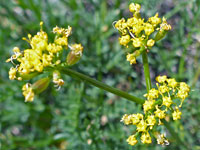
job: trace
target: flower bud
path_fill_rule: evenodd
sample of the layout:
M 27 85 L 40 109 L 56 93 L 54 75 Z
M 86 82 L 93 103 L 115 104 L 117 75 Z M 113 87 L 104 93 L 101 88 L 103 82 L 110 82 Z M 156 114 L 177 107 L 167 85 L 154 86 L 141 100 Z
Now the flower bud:
M 74 44 L 70 47 L 71 49 L 71 50 L 68 55 L 67 57 L 67 61 L 66 59 L 68 65 L 70 65 L 70 66 L 74 64 L 79 61 L 82 55 L 83 49 L 82 45 L 80 44 Z
M 81 56 L 77 55 L 72 51 L 70 52 L 69 53 L 67 57 L 67 64 L 71 66 L 72 65 L 73 65 L 80 60 Z
M 48 86 L 50 82 L 50 80 L 47 76 L 46 78 L 43 78 L 37 81 L 31 86 L 35 93 L 38 94 L 39 94 L 45 90 Z
M 148 47 L 152 47 L 155 43 L 156 42 L 152 39 L 151 39 L 147 41 L 147 45 Z
M 158 41 L 164 38 L 167 32 L 166 30 L 160 30 L 156 35 L 154 40 L 157 41 Z

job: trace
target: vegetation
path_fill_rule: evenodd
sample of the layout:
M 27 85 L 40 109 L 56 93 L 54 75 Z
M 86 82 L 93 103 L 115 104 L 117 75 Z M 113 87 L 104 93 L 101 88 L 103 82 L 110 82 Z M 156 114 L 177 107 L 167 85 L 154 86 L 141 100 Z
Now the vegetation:
M 142 112 L 142 105 L 137 104 L 90 85 L 77 79 L 72 78 L 66 75 L 61 78 L 66 82 L 58 92 L 51 82 L 47 90 L 35 97 L 33 103 L 24 103 L 24 98 L 21 92 L 21 87 L 26 82 L 9 81 L 8 72 L 11 65 L 5 62 L 12 54 L 13 47 L 17 46 L 25 49 L 29 47 L 27 43 L 21 40 L 21 37 L 26 37 L 28 33 L 35 34 L 39 29 L 38 25 L 42 19 L 44 22 L 43 28 L 48 33 L 50 41 L 55 37 L 51 31 L 56 25 L 67 28 L 69 24 L 73 29 L 73 35 L 68 41 L 72 43 L 80 42 L 84 48 L 84 53 L 78 64 L 71 67 L 71 69 L 88 75 L 111 86 L 115 87 L 132 95 L 142 98 L 146 92 L 145 77 L 143 70 L 141 57 L 137 57 L 137 65 L 131 65 L 126 61 L 125 48 L 120 46 L 118 42 L 118 32 L 112 25 L 113 22 L 122 18 L 122 17 L 131 15 L 127 9 L 130 2 L 117 0 L 101 1 L 87 0 L 89 1 L 63 0 L 56 1 L 50 0 L 28 0 L 9 1 L 1 0 L 0 5 L 0 48 L 1 61 L 0 86 L 0 147 L 2 150 L 27 149 L 43 150 L 70 149 L 134 149 L 126 143 L 128 136 L 132 134 L 134 127 L 124 126 L 120 121 L 123 114 L 129 114 Z M 184 103 L 182 107 L 182 119 L 174 122 L 166 123 L 167 128 L 174 129 L 170 132 L 161 128 L 166 134 L 170 142 L 169 146 L 163 146 L 157 145 L 155 141 L 149 145 L 138 143 L 134 148 L 139 149 L 183 149 L 187 147 L 193 149 L 200 149 L 200 137 L 199 122 L 200 106 L 198 93 L 200 82 L 199 77 L 200 73 L 199 56 L 200 16 L 200 2 L 196 0 L 190 1 L 184 1 L 180 0 L 172 1 L 157 0 L 143 1 L 136 0 L 142 5 L 141 15 L 145 18 L 152 16 L 158 11 L 161 17 L 165 15 L 173 29 L 168 33 L 165 39 L 157 42 L 148 55 L 150 67 L 150 74 L 153 87 L 155 87 L 155 77 L 161 74 L 165 74 L 179 81 L 187 82 L 191 86 L 191 91 L 189 97 Z M 62 70 L 66 73 L 70 74 L 70 70 Z M 184 143 L 180 145 L 180 141 Z

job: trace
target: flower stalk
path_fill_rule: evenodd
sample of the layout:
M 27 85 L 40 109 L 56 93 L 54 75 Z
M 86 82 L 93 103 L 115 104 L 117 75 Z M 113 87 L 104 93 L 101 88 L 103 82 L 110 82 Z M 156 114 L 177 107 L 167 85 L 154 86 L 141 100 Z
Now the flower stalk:
M 151 88 L 151 81 L 149 68 L 148 59 L 147 53 L 145 50 L 142 54 L 143 65 L 145 78 L 146 84 L 146 88 L 148 93 Z
M 128 100 L 139 104 L 143 104 L 144 102 L 144 100 L 135 96 L 131 95 L 126 92 L 120 90 L 112 87 L 103 83 L 92 78 L 83 74 L 72 70 L 73 69 L 65 68 L 61 68 L 59 69 L 61 73 L 66 74 L 70 76 L 75 78 L 79 78 L 79 79 L 92 85 L 104 90 L 112 93 L 119 96 L 124 98 Z

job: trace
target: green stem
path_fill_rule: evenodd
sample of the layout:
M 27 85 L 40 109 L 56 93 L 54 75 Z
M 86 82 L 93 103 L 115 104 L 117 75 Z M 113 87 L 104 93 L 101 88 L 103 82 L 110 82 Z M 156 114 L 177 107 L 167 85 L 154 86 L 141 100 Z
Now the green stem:
M 151 83 L 150 74 L 148 60 L 147 52 L 145 51 L 143 51 L 142 55 L 143 65 L 145 78 L 146 82 L 146 86 L 147 92 L 151 89 Z
M 81 79 L 81 80 L 93 85 L 104 90 L 112 93 L 119 96 L 127 99 L 128 100 L 135 102 L 139 104 L 143 104 L 144 102 L 144 100 L 140 98 L 136 97 L 125 92 L 120 90 L 107 85 L 90 77 L 80 73 L 72 70 L 73 69 L 65 68 L 60 68 L 59 70 L 64 74 L 66 74 L 72 77 Z

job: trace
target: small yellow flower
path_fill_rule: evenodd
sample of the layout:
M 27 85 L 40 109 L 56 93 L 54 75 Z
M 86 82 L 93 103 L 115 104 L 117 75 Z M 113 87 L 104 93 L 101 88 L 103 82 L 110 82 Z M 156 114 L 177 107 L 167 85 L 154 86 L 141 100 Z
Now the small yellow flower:
M 16 78 L 16 74 L 17 72 L 16 68 L 12 67 L 11 66 L 9 73 L 9 78 L 10 80 L 14 80 Z
M 83 46 L 80 44 L 74 44 L 70 45 L 70 48 L 72 52 L 76 55 L 77 55 L 81 56 L 83 51 Z
M 40 62 L 38 62 L 34 63 L 38 65 L 34 65 L 34 69 L 39 72 L 42 72 L 44 67 L 42 63 Z
M 153 39 L 151 39 L 147 41 L 147 46 L 150 47 L 154 46 L 155 42 Z
M 136 59 L 134 55 L 135 54 L 127 54 L 126 59 L 127 57 L 127 61 L 129 61 L 131 65 L 134 64 L 136 64 Z
M 154 32 L 154 28 L 152 24 L 148 23 L 145 23 L 144 30 L 146 35 L 148 36 L 152 33 Z
M 133 18 L 130 18 L 127 20 L 127 24 L 129 31 L 133 33 L 134 34 L 136 35 L 132 37 L 136 37 L 135 36 L 139 37 L 139 34 L 142 33 L 140 32 L 144 30 L 144 24 L 143 26 L 144 22 L 144 19 L 139 18 L 135 17 L 131 17 Z
M 138 4 L 132 3 L 129 5 L 129 8 L 130 12 L 135 13 L 139 13 L 141 8 L 142 7 Z
M 67 48 L 68 44 L 68 38 L 64 36 L 62 37 L 56 38 L 54 42 L 55 42 L 55 44 L 62 46 L 66 46 Z
M 126 35 L 127 33 L 127 31 L 126 27 L 127 29 L 127 24 L 124 18 L 123 18 L 119 20 L 118 20 L 115 25 L 115 28 L 119 30 L 122 34 L 122 35 Z
M 152 17 L 151 17 L 147 20 L 155 27 L 159 24 L 161 23 L 161 18 L 158 17 L 158 13 L 156 13 L 156 15 Z
M 142 46 L 143 44 L 143 38 L 136 38 L 132 39 L 132 42 L 133 46 L 137 48 Z
M 162 20 L 162 22 L 160 26 L 160 30 L 165 30 L 166 31 L 171 30 L 171 25 L 168 24 L 165 17 L 163 17 Z
M 53 33 L 56 33 L 63 36 L 68 37 L 69 37 L 72 32 L 72 27 L 68 26 L 68 28 L 67 29 L 58 27 L 57 26 L 53 28 Z
M 171 97 L 164 96 L 163 99 L 163 103 L 162 104 L 166 106 L 168 109 L 170 107 L 173 102 L 172 103 Z
M 163 83 L 167 80 L 167 76 L 166 75 L 160 76 L 160 75 L 156 77 L 156 81 L 159 83 Z
M 146 132 L 147 124 L 145 121 L 146 120 L 141 120 L 137 125 L 137 131 L 140 132 Z
M 188 97 L 188 93 L 183 91 L 179 90 L 177 94 L 177 97 L 182 99 L 183 100 Z
M 130 35 L 125 35 L 119 38 L 119 40 L 120 44 L 124 46 L 128 46 L 127 45 L 130 41 Z
M 163 93 L 169 92 L 169 89 L 167 85 L 164 85 L 158 86 L 158 83 L 157 86 L 160 93 L 165 94 Z
M 173 120 L 176 120 L 181 119 L 182 112 L 177 108 L 179 107 L 174 108 L 177 109 L 173 112 L 172 117 L 173 115 Z
M 165 110 L 160 110 L 158 107 L 158 105 L 156 105 L 156 111 L 154 112 L 155 116 L 159 118 L 160 119 L 164 119 L 166 115 L 165 112 Z
M 128 137 L 130 138 L 127 139 L 128 144 L 130 144 L 131 146 L 135 146 L 133 145 L 137 144 L 138 141 L 137 140 L 135 136 L 136 135 L 132 135 Z
M 47 50 L 48 51 L 51 53 L 56 53 L 62 50 L 62 46 L 61 45 L 57 45 L 54 43 L 50 43 L 49 45 L 48 43 Z
M 44 67 L 51 65 L 52 64 L 51 60 L 52 62 L 53 56 L 52 55 L 44 54 L 42 56 L 42 62 Z
M 149 133 L 150 132 L 143 132 L 141 138 L 142 143 L 147 144 L 153 143 L 152 142 L 151 137 Z
M 151 130 L 156 123 L 156 120 L 154 115 L 151 115 L 147 117 L 147 125 L 151 127 L 150 128 Z
M 126 114 L 122 117 L 121 122 L 124 122 L 125 125 L 128 125 L 132 123 L 132 119 L 131 115 L 128 115 Z
M 180 90 L 185 92 L 189 92 L 190 91 L 190 87 L 184 82 L 180 82 Z
M 144 104 L 143 105 L 144 113 L 148 112 L 147 111 L 152 109 L 155 102 L 155 100 L 146 100 Z
M 140 121 L 141 120 L 143 119 L 143 115 L 138 113 L 136 114 L 132 114 L 130 118 L 132 122 L 133 125 L 137 125 Z
M 150 89 L 152 90 L 149 90 L 148 94 L 143 95 L 146 97 L 147 97 L 148 100 L 152 100 L 156 98 L 158 98 L 159 94 L 159 91 L 154 88 Z
M 175 88 L 178 84 L 174 78 L 169 78 L 171 79 L 167 79 L 168 85 L 169 86 L 173 88 Z

